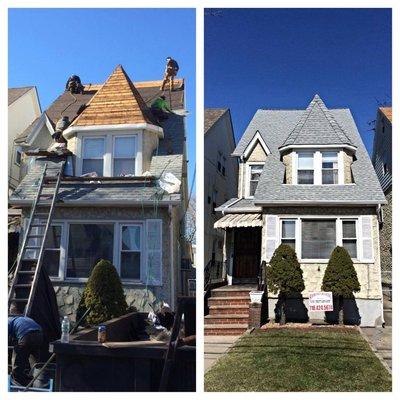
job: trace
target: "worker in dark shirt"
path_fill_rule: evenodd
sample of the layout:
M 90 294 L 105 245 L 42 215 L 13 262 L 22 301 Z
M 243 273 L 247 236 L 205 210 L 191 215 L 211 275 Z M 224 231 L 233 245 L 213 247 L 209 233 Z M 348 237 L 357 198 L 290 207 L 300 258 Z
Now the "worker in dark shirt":
M 40 351 L 43 341 L 43 334 L 42 329 L 32 318 L 21 316 L 8 317 L 8 337 L 9 345 L 14 345 L 12 377 L 18 383 L 25 386 L 30 382 L 29 372 L 31 368 L 29 360 L 30 356 L 32 356 L 33 365 L 39 361 L 40 357 Z
M 172 91 L 174 87 L 174 78 L 177 74 L 179 70 L 179 66 L 176 60 L 172 59 L 171 57 L 167 57 L 166 60 L 166 65 L 164 74 L 164 78 L 160 90 L 164 91 L 165 86 L 168 81 L 169 83 L 170 91 Z
M 164 95 L 160 95 L 151 105 L 151 109 L 152 113 L 156 116 L 159 121 L 162 121 L 168 119 L 168 113 L 172 113 L 172 111 L 168 105 L 166 98 Z

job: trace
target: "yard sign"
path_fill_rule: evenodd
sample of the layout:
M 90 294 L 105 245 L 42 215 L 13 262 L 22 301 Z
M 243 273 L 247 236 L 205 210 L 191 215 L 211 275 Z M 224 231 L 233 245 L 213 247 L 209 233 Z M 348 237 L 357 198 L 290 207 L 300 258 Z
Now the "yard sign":
M 311 312 L 329 311 L 333 311 L 333 299 L 332 292 L 310 292 L 309 295 L 309 307 L 308 311 Z

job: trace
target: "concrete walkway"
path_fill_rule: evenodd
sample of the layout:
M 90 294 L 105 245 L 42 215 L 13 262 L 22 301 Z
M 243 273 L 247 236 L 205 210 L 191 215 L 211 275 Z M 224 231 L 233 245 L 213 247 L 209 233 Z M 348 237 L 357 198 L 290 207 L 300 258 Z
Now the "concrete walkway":
M 364 337 L 370 344 L 373 350 L 378 357 L 384 365 L 386 365 L 391 373 L 392 367 L 392 326 L 387 326 L 384 328 L 380 327 L 374 328 L 361 328 L 361 331 Z
M 206 372 L 214 365 L 219 358 L 227 352 L 240 337 L 241 336 L 220 336 L 206 335 L 204 338 L 204 367 Z

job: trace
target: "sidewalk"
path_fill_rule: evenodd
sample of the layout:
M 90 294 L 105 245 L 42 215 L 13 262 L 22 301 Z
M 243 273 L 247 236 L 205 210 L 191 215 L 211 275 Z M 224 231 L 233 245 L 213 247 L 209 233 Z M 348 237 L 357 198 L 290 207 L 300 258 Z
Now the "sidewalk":
M 241 336 L 218 336 L 206 335 L 204 341 L 204 367 L 206 372 L 214 365 L 219 358 L 227 352 L 240 337 Z

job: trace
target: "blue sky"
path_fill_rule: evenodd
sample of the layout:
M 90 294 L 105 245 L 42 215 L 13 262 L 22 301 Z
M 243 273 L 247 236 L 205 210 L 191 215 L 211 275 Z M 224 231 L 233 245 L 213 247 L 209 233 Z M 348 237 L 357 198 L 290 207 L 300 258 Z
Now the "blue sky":
M 37 87 L 43 111 L 64 91 L 65 82 L 71 74 L 78 74 L 85 83 L 103 83 L 118 64 L 122 64 L 132 81 L 153 80 L 162 79 L 166 57 L 171 56 L 177 60 L 180 66 L 179 76 L 186 78 L 186 103 L 189 114 L 187 121 L 189 172 L 190 181 L 193 176 L 195 161 L 195 11 L 190 9 L 10 9 L 9 14 L 9 87 L 33 85 Z
M 206 10 L 205 21 L 205 107 L 230 107 L 236 138 L 240 138 L 256 110 L 260 108 L 305 108 L 317 92 L 329 108 L 350 108 L 368 151 L 372 150 L 373 132 L 367 122 L 375 120 L 378 103 L 391 102 L 391 11 L 387 9 L 219 9 L 212 12 Z

